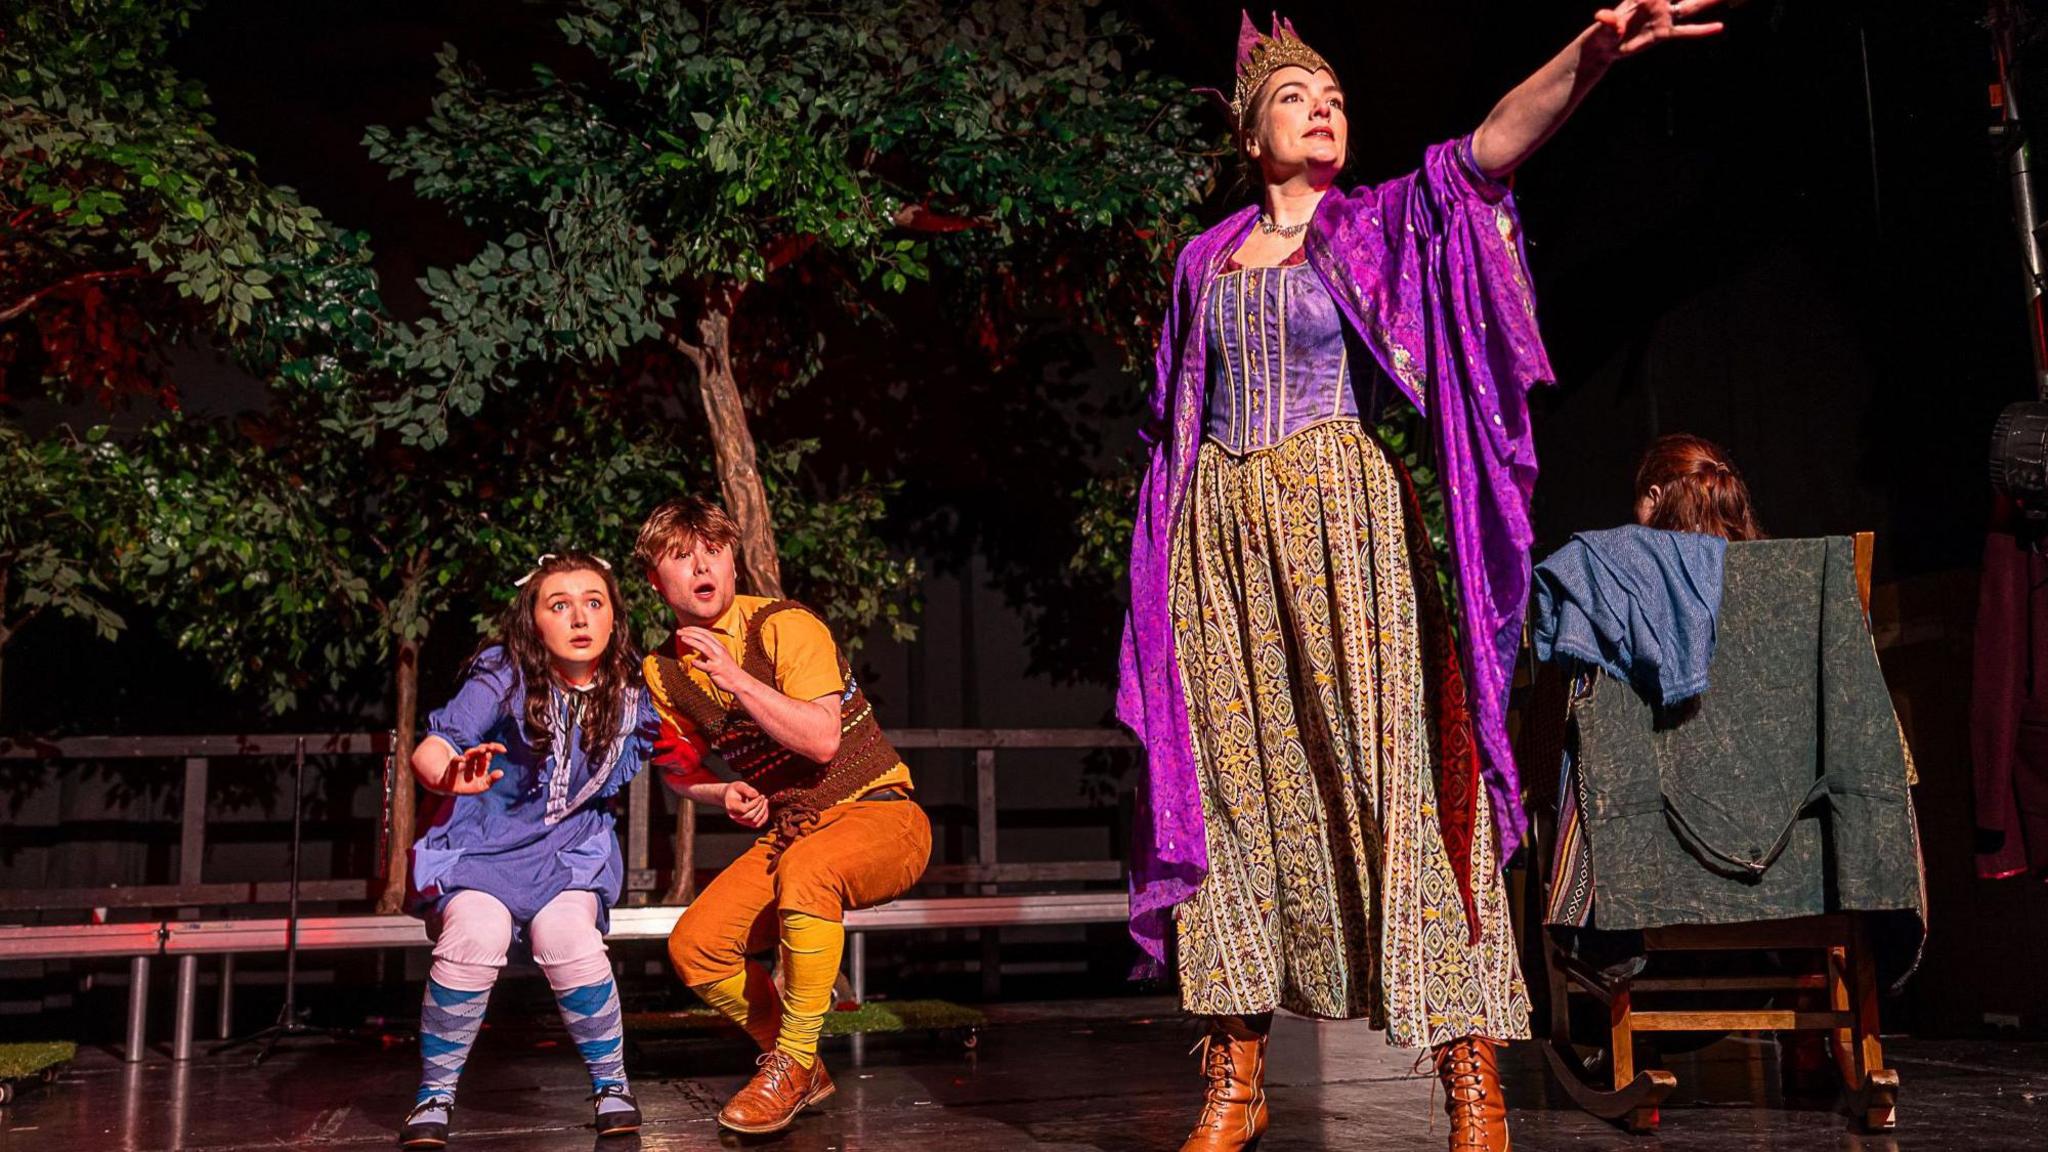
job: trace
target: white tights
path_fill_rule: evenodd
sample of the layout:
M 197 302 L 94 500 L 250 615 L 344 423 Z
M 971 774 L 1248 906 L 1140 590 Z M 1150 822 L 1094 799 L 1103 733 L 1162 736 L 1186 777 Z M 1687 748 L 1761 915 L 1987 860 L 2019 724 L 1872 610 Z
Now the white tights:
M 488 992 L 506 963 L 513 930 L 512 915 L 497 898 L 478 890 L 462 890 L 451 897 L 442 911 L 442 930 L 435 946 L 430 978 L 441 986 L 461 991 Z M 612 977 L 604 939 L 597 928 L 599 906 L 597 893 L 577 889 L 559 894 L 534 916 L 527 929 L 533 955 L 554 990 L 558 992 L 597 984 Z

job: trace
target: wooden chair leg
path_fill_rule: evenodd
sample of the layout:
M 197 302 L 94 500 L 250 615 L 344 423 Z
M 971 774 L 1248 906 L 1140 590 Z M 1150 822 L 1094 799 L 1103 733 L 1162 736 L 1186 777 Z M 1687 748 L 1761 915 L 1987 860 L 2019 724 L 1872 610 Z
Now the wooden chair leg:
M 1660 1102 L 1676 1088 L 1676 1078 L 1666 1070 L 1654 1069 L 1638 1072 L 1634 1068 L 1633 1034 L 1627 987 L 1624 983 L 1609 997 L 1611 1045 L 1607 1053 L 1609 1066 L 1604 1077 L 1579 1056 L 1566 1026 L 1543 1048 L 1555 1078 L 1578 1107 L 1599 1118 L 1616 1122 L 1634 1132 L 1647 1132 L 1658 1126 Z M 1611 1089 L 1599 1086 L 1601 1080 L 1612 1084 Z
M 1615 989 L 1610 1005 L 1610 1059 L 1614 1091 L 1618 1094 L 1627 1093 L 1638 1079 L 1635 1064 L 1631 989 L 1625 982 Z M 1655 1131 L 1660 1121 L 1659 1103 L 1668 1087 L 1656 1093 L 1654 1097 L 1629 1108 L 1622 1121 L 1629 1131 L 1639 1133 Z
M 1615 990 L 1610 1006 L 1610 1062 L 1614 1089 L 1618 1091 L 1634 1077 L 1633 1033 L 1630 1019 L 1631 1009 L 1631 990 L 1624 984 Z
M 1834 1012 L 1847 1012 L 1851 1007 L 1850 969 L 1854 961 L 1850 947 L 1845 945 L 1829 948 L 1823 958 L 1826 967 L 1828 1007 Z M 1854 1026 L 1834 1029 L 1829 1035 L 1829 1047 L 1844 1085 L 1852 1091 L 1862 1080 L 1856 1031 Z
M 1559 955 L 1559 946 L 1546 931 L 1542 931 L 1542 950 L 1545 961 L 1545 973 L 1549 1004 L 1551 1042 L 1568 1050 L 1571 1046 L 1571 1019 L 1570 984 Z
M 1896 1128 L 1896 1101 L 1900 1083 L 1896 1071 L 1883 1067 L 1878 982 L 1867 927 L 1862 917 L 1854 917 L 1848 959 L 1847 981 L 1855 1016 L 1853 1032 L 1853 1062 L 1859 1077 L 1849 1085 L 1852 1113 L 1866 1131 L 1889 1131 Z

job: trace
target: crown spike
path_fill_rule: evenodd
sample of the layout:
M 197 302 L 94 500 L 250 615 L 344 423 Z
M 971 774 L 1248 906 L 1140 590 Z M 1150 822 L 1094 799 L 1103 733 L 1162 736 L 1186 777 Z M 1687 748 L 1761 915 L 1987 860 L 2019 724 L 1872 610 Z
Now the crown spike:
M 1241 129 L 1252 101 L 1271 75 L 1283 67 L 1296 66 L 1312 72 L 1333 71 L 1322 57 L 1300 39 L 1291 22 L 1279 16 L 1277 12 L 1271 13 L 1271 35 L 1261 33 L 1246 10 L 1242 10 L 1236 62 L 1236 82 L 1232 99 L 1227 103 L 1233 123 Z
M 1260 32 L 1247 11 L 1241 10 L 1241 24 L 1239 32 L 1235 64 L 1240 72 L 1249 64 L 1257 47 L 1266 37 Z

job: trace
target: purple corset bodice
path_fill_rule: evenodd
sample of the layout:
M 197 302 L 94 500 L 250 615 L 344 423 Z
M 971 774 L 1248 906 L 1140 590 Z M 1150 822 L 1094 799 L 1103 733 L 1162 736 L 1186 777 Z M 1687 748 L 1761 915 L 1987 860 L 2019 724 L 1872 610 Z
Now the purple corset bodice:
M 1360 413 L 1343 327 L 1336 304 L 1314 269 L 1305 263 L 1228 270 L 1218 276 L 1203 323 L 1208 347 L 1206 437 L 1236 456 L 1268 448 L 1309 427 L 1336 419 L 1359 419 Z

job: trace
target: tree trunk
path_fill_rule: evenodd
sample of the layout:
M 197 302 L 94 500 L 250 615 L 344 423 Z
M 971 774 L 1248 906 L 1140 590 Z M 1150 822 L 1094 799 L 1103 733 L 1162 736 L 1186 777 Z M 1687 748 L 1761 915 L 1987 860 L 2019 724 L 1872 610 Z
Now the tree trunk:
M 418 736 L 418 664 L 429 622 L 422 609 L 430 558 L 424 548 L 411 553 L 399 570 L 396 598 L 384 608 L 395 646 L 395 719 L 392 755 L 393 773 L 388 805 L 385 883 L 375 909 L 381 914 L 400 912 L 409 892 L 409 855 L 414 837 L 417 785 L 411 763 Z
M 740 529 L 739 581 L 742 589 L 754 595 L 780 598 L 783 594 L 777 550 L 768 500 L 757 466 L 755 443 L 730 361 L 730 330 L 738 293 L 720 289 L 710 294 L 698 324 L 699 343 L 682 348 L 698 368 L 700 397 L 708 419 L 723 502 Z
M 671 883 L 661 902 L 667 905 L 687 905 L 695 899 L 695 803 L 686 797 L 679 797 L 674 838 L 674 865 Z
M 389 829 L 385 867 L 385 882 L 376 911 L 387 914 L 401 911 L 408 892 L 409 854 L 414 837 L 416 784 L 410 762 L 416 742 L 419 641 L 400 638 L 396 650 L 396 728 L 393 751 L 393 773 L 387 825 Z
M 416 783 L 410 762 L 417 741 L 418 665 L 421 643 L 415 639 L 400 638 L 396 651 L 396 729 L 393 751 L 393 773 L 387 825 L 389 829 L 385 867 L 385 882 L 375 910 L 385 915 L 402 911 L 408 888 L 409 854 L 414 838 Z

